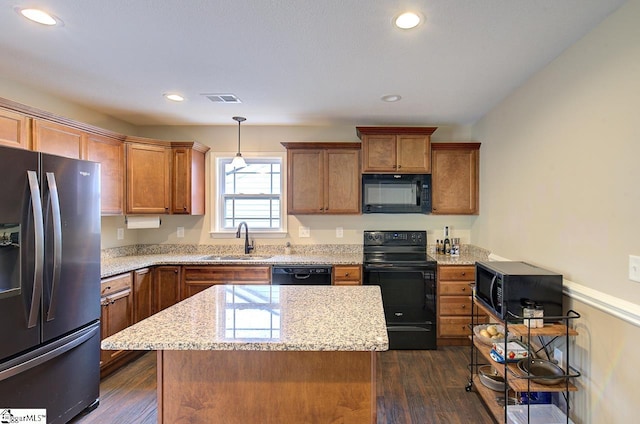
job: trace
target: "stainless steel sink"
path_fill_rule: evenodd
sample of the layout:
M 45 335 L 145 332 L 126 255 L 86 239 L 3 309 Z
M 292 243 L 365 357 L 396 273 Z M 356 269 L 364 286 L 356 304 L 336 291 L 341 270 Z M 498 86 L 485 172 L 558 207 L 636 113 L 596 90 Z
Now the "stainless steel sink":
M 271 258 L 273 256 L 249 255 L 225 255 L 221 256 L 215 255 L 209 255 L 201 258 L 202 260 L 223 261 L 249 261 L 266 260 Z

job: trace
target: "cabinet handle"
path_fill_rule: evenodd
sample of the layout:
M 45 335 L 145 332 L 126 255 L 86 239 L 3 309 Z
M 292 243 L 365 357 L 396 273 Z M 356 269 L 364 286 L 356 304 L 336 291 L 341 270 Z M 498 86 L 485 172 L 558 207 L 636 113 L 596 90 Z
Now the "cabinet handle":
M 461 289 L 463 292 L 466 291 L 466 287 L 462 287 L 462 289 Z
M 462 309 L 465 309 L 466 307 L 466 305 L 461 305 Z
M 172 271 L 175 273 L 178 273 L 178 270 L 176 269 Z
M 466 275 L 466 272 L 462 272 L 461 275 L 464 276 Z
M 187 211 L 187 207 L 185 206 L 183 206 L 183 210 L 186 211 Z
M 349 272 L 347 272 L 344 274 L 346 278 L 347 277 L 350 275 Z
M 397 165 L 397 169 L 400 169 L 401 167 L 401 165 Z

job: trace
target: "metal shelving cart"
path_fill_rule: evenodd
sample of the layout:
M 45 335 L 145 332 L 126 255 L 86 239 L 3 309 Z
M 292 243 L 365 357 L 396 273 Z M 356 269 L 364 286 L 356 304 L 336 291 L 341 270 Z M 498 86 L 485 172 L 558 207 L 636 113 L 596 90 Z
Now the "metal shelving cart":
M 557 417 L 562 415 L 562 422 L 571 423 L 569 416 L 570 403 L 569 394 L 579 389 L 569 380 L 580 376 L 579 372 L 569 365 L 570 349 L 569 337 L 578 335 L 577 331 L 571 327 L 570 323 L 581 316 L 571 309 L 566 316 L 544 316 L 544 328 L 534 328 L 524 324 L 525 320 L 541 318 L 527 318 L 510 314 L 507 320 L 501 320 L 472 295 L 471 322 L 471 350 L 469 368 L 470 374 L 468 383 L 465 387 L 466 391 L 475 390 L 497 422 L 512 423 L 547 423 L 546 419 L 540 420 L 535 419 L 543 414 L 552 413 Z M 476 318 L 476 309 L 489 316 L 495 323 L 504 325 L 506 338 L 499 343 L 504 343 L 504 351 L 507 351 L 507 344 L 513 337 L 530 347 L 531 356 L 541 356 L 545 359 L 551 360 L 550 348 L 560 338 L 564 338 L 566 349 L 566 359 L 563 367 L 564 375 L 553 377 L 562 381 L 557 384 L 549 384 L 546 377 L 534 376 L 521 370 L 515 362 L 506 361 L 498 362 L 490 357 L 491 347 L 481 342 L 474 334 L 473 327 L 480 324 Z M 497 392 L 485 386 L 479 381 L 478 368 L 483 365 L 491 365 L 505 381 L 504 392 Z M 566 405 L 564 410 L 552 404 L 537 404 L 530 400 L 533 392 L 562 393 Z M 526 394 L 526 401 L 519 405 L 509 405 L 509 399 L 519 399 L 522 394 Z

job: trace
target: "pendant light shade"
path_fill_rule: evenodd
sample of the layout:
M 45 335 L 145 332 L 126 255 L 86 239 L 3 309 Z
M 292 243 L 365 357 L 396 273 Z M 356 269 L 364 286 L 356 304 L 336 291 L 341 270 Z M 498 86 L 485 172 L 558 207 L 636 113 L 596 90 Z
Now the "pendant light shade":
M 246 162 L 242 156 L 240 148 L 240 129 L 241 123 L 247 119 L 244 117 L 236 116 L 232 118 L 232 119 L 238 122 L 238 146 L 236 155 L 233 160 L 231 164 L 236 171 L 247 166 Z

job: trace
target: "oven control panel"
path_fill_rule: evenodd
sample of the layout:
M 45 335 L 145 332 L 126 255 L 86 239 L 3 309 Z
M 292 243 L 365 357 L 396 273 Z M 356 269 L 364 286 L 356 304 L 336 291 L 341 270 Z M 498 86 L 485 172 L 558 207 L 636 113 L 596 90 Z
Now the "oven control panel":
M 426 246 L 426 231 L 364 231 L 364 246 Z

